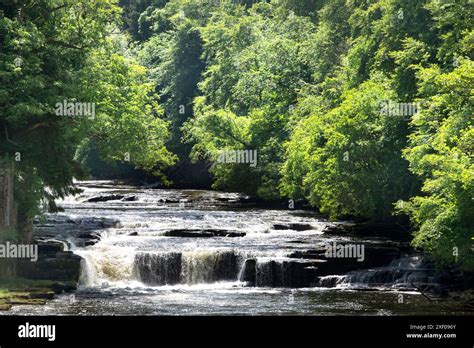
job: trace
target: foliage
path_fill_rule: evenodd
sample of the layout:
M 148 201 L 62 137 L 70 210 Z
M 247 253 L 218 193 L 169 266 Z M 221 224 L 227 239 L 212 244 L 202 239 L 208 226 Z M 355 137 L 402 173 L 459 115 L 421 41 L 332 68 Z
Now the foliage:
M 422 193 L 412 198 L 407 202 L 397 204 L 402 211 L 409 213 L 418 229 L 415 234 L 414 245 L 424 248 L 445 263 L 457 261 L 467 267 L 474 267 L 471 248 L 474 225 L 474 113 L 473 103 L 474 64 L 472 60 L 463 60 L 459 67 L 448 73 L 443 73 L 435 67 L 420 71 L 421 89 L 426 107 L 410 122 L 414 130 L 410 135 L 410 143 L 404 153 L 410 164 L 410 170 L 423 179 Z
M 75 157 L 78 147 L 88 139 L 95 138 L 106 157 L 123 159 L 126 151 L 130 153 L 130 162 L 148 170 L 155 170 L 171 164 L 175 158 L 163 147 L 167 137 L 167 124 L 160 118 L 156 101 L 151 94 L 152 85 L 146 80 L 146 69 L 129 59 L 112 43 L 110 38 L 119 22 L 121 10 L 113 0 L 83 1 L 69 0 L 43 0 L 38 2 L 22 1 L 1 3 L 0 9 L 0 124 L 2 136 L 0 140 L 1 156 L 19 157 L 15 164 L 16 173 L 15 198 L 18 208 L 18 222 L 27 225 L 38 211 L 39 200 L 49 201 L 49 206 L 54 209 L 54 199 L 75 192 L 72 184 L 73 178 L 83 179 L 85 172 Z M 96 103 L 97 118 L 56 114 L 56 103 L 71 102 Z
M 43 0 L 38 3 L 0 5 L 0 78 L 1 150 L 9 154 L 22 152 L 22 160 L 17 166 L 17 198 L 24 202 L 21 214 L 32 217 L 39 198 L 50 199 L 70 193 L 72 178 L 84 175 L 76 154 L 85 153 L 94 143 L 106 158 L 122 161 L 126 153 L 135 166 L 162 176 L 169 168 L 188 182 L 205 181 L 205 167 L 212 173 L 215 188 L 245 192 L 267 199 L 303 199 L 332 218 L 353 217 L 364 219 L 394 221 L 396 212 L 409 215 L 414 225 L 414 245 L 427 251 L 440 262 L 472 267 L 473 259 L 469 239 L 473 229 L 473 151 L 472 84 L 474 44 L 473 1 L 405 0 L 333 0 L 329 1 L 291 0 L 266 1 L 152 0 L 126 1 L 100 0 L 92 2 Z M 62 99 L 94 101 L 98 110 L 95 120 L 55 117 L 52 105 Z M 218 160 L 224 151 L 257 150 L 257 166 L 246 163 L 224 163 Z M 407 114 L 387 113 L 386 103 L 417 106 Z M 17 57 L 23 58 L 23 64 L 14 64 Z M 120 30 L 119 18 L 125 20 Z

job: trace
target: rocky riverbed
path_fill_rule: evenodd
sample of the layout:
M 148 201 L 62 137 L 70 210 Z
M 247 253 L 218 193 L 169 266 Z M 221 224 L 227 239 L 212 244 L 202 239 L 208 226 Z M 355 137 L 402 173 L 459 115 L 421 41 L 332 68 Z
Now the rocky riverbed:
M 35 238 L 41 245 L 41 262 L 24 270 L 24 277 L 38 279 L 46 278 L 54 280 L 59 292 L 74 290 L 69 285 L 77 280 L 78 290 L 53 297 L 40 311 L 34 306 L 13 306 L 8 314 L 79 314 L 83 315 L 110 314 L 162 314 L 195 315 L 209 314 L 312 315 L 367 314 L 378 315 L 471 313 L 462 301 L 444 301 L 443 275 L 410 248 L 406 233 L 392 226 L 366 226 L 362 224 L 330 223 L 320 216 L 310 211 L 260 208 L 249 198 L 239 194 L 191 190 L 162 190 L 121 185 L 108 182 L 79 182 L 84 193 L 58 202 L 65 212 L 47 215 L 35 223 Z M 328 246 L 334 246 L 335 254 L 328 254 Z

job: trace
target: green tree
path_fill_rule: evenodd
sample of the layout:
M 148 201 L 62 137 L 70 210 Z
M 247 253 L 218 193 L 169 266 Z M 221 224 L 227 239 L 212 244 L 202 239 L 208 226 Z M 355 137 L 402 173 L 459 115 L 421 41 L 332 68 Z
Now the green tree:
M 83 178 L 85 173 L 75 158 L 77 147 L 89 137 L 96 138 L 107 156 L 124 158 L 124 152 L 130 152 L 130 160 L 137 165 L 150 170 L 173 163 L 173 156 L 164 149 L 163 144 L 167 137 L 166 125 L 158 116 L 156 103 L 150 95 L 152 86 L 146 81 L 146 72 L 144 68 L 114 52 L 108 37 L 120 20 L 120 9 L 114 0 L 82 1 L 67 1 L 43 0 L 39 2 L 19 1 L 0 5 L 0 119 L 1 135 L 0 142 L 1 156 L 7 159 L 3 163 L 8 168 L 14 163 L 14 171 L 7 172 L 16 178 L 15 197 L 18 214 L 17 219 L 23 238 L 31 239 L 31 220 L 37 212 L 39 201 L 44 200 L 54 209 L 54 198 L 61 197 L 74 191 L 72 184 L 73 178 Z M 65 101 L 96 103 L 96 119 L 58 115 L 55 105 Z M 1 210 L 11 210 L 8 206 Z
M 334 218 L 344 216 L 355 216 L 376 219 L 384 219 L 391 215 L 393 204 L 401 197 L 406 197 L 410 190 L 411 181 L 406 162 L 401 157 L 401 151 L 405 142 L 399 137 L 404 121 L 402 117 L 381 113 L 380 103 L 394 97 L 394 92 L 390 90 L 382 80 L 375 80 L 364 83 L 358 88 L 345 93 L 343 103 L 328 112 L 317 113 L 301 121 L 287 146 L 288 158 L 283 168 L 284 177 L 281 186 L 283 193 L 292 198 L 306 198 L 323 212 Z
M 223 8 L 215 13 L 208 23 L 201 31 L 207 68 L 199 87 L 204 97 L 196 100 L 195 107 L 195 117 L 186 124 L 187 138 L 194 142 L 193 153 L 194 158 L 206 157 L 214 161 L 221 151 L 236 149 L 258 150 L 258 165 L 254 168 L 244 165 L 214 164 L 213 169 L 216 187 L 231 189 L 245 188 L 246 192 L 270 199 L 279 198 L 277 184 L 280 177 L 279 170 L 284 153 L 282 145 L 288 134 L 288 126 L 293 107 L 297 99 L 298 91 L 304 82 L 311 79 L 305 52 L 306 44 L 314 30 L 314 25 L 308 18 L 299 16 L 272 4 L 259 3 L 250 8 L 239 7 Z
M 422 70 L 419 74 L 424 107 L 411 122 L 413 129 L 408 146 L 404 153 L 410 164 L 410 170 L 423 180 L 422 193 L 404 202 L 398 204 L 399 210 L 409 213 L 416 227 L 414 245 L 422 248 L 434 256 L 440 263 L 447 264 L 455 262 L 466 268 L 472 269 L 474 265 L 471 248 L 474 225 L 474 112 L 473 104 L 474 62 L 466 59 L 461 61 L 459 67 L 448 73 L 442 73 L 439 68 L 433 67 Z

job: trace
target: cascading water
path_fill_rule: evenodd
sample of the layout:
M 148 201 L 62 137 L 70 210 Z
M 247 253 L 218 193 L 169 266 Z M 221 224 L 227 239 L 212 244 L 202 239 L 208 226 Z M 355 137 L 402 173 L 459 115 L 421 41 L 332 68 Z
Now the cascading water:
M 130 249 L 120 249 L 118 250 L 105 244 L 99 244 L 85 250 L 77 249 L 73 251 L 84 259 L 81 262 L 81 270 L 80 285 L 89 286 L 102 285 L 113 282 L 118 282 L 122 281 L 133 280 L 133 255 Z
M 139 253 L 135 255 L 134 268 L 134 275 L 136 279 L 146 284 L 155 285 L 165 285 L 169 284 L 171 285 L 180 283 L 181 279 L 182 257 L 181 253 L 169 252 L 171 253 L 162 253 L 158 254 L 150 253 Z
M 406 291 L 410 301 L 418 306 L 386 306 L 396 300 L 389 291 L 365 292 L 343 291 L 364 283 L 368 286 L 403 284 L 411 282 L 429 282 L 432 275 L 412 259 L 398 262 L 386 267 L 340 275 L 331 272 L 349 264 L 344 260 L 320 260 L 325 257 L 318 245 L 333 241 L 350 242 L 352 237 L 325 235 L 322 231 L 329 224 L 313 213 L 301 211 L 262 209 L 253 207 L 242 195 L 207 191 L 157 190 L 99 182 L 79 183 L 84 192 L 79 197 L 69 197 L 57 203 L 66 210 L 62 213 L 48 214 L 46 223 L 38 223 L 35 227 L 35 235 L 73 242 L 72 251 L 83 258 L 80 286 L 74 297 L 67 295 L 59 296 L 44 307 L 25 306 L 15 307 L 10 313 L 118 315 L 131 315 L 286 314 L 367 314 L 408 313 L 415 309 L 425 313 L 436 311 L 432 303 L 425 303 L 421 295 Z
M 282 287 L 295 288 L 307 286 L 314 286 L 316 279 L 316 267 L 312 265 L 311 261 L 297 260 L 286 258 L 275 259 L 269 258 L 258 258 L 256 264 L 256 286 L 267 287 Z
M 81 225 L 85 224 L 92 233 L 100 235 L 100 240 L 94 245 L 73 248 L 74 252 L 83 257 L 81 283 L 85 287 L 142 282 L 147 285 L 204 284 L 229 281 L 264 287 L 300 287 L 306 284 L 297 273 L 307 273 L 297 260 L 287 260 L 280 264 L 280 259 L 299 247 L 294 242 L 311 240 L 320 236 L 324 224 L 314 216 L 292 217 L 289 212 L 248 210 L 222 210 L 218 207 L 226 203 L 235 204 L 241 199 L 238 195 L 195 191 L 191 191 L 186 196 L 181 192 L 177 198 L 175 191 L 133 190 L 125 186 L 122 190 L 100 190 L 95 186 L 86 188 L 82 195 L 74 199 L 68 198 L 62 203 Z M 286 226 L 297 226 L 299 221 L 306 229 L 295 234 L 295 230 L 280 228 L 269 233 L 273 225 Z M 96 220 L 84 215 L 100 206 L 105 217 Z M 179 202 L 184 199 L 188 202 L 186 209 Z M 269 269 L 263 261 L 266 257 L 270 262 Z M 246 280 L 243 276 L 246 267 Z M 259 261 L 251 263 L 257 257 Z
M 134 275 L 136 279 L 146 284 L 157 285 L 190 284 L 211 283 L 221 281 L 236 281 L 238 278 L 238 272 L 241 266 L 240 257 L 235 254 L 233 250 L 227 251 L 223 250 L 221 251 L 199 251 L 179 253 L 177 252 L 153 253 L 139 253 L 135 255 L 134 268 Z
M 183 268 L 182 277 L 184 281 L 189 284 L 208 283 L 217 282 L 215 281 L 231 280 L 236 281 L 240 266 L 237 255 L 231 250 L 229 251 L 206 251 L 188 252 L 183 255 Z
M 424 261 L 418 256 L 412 256 L 394 260 L 387 266 L 367 270 L 350 272 L 348 275 L 333 275 L 321 277 L 319 281 L 319 286 L 324 287 L 379 287 L 402 288 L 411 288 L 429 285 L 434 285 L 436 279 L 434 266 Z
M 238 275 L 242 265 L 242 257 L 235 254 L 233 250 L 180 252 L 135 252 L 131 250 L 125 250 L 121 253 L 114 252 L 110 255 L 110 249 L 99 246 L 95 246 L 88 250 L 76 250 L 77 254 L 83 257 L 80 284 L 86 286 L 103 285 L 109 283 L 129 281 L 139 281 L 148 285 L 166 285 L 211 283 L 221 281 L 238 281 Z

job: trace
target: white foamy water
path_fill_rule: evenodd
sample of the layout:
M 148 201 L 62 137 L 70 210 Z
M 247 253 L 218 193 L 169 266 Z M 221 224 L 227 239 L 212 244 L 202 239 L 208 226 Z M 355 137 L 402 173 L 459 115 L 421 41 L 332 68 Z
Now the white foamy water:
M 307 248 L 320 240 L 321 232 L 326 224 L 315 215 L 306 213 L 299 217 L 295 211 L 264 210 L 241 207 L 234 209 L 228 207 L 241 198 L 239 194 L 192 190 L 186 191 L 142 189 L 125 186 L 115 187 L 109 182 L 92 182 L 82 184 L 83 193 L 75 197 L 68 197 L 58 202 L 66 211 L 61 214 L 85 226 L 92 218 L 93 222 L 108 220 L 112 226 L 100 227 L 93 230 L 102 236 L 100 242 L 92 246 L 75 248 L 74 252 L 84 258 L 80 285 L 91 286 L 128 282 L 135 284 L 141 280 L 137 267 L 137 255 L 148 252 L 151 256 L 146 263 L 140 263 L 144 267 L 160 267 L 160 258 L 166 258 L 167 253 L 177 253 L 181 254 L 179 283 L 186 284 L 212 283 L 219 280 L 213 272 L 222 255 L 230 255 L 231 260 L 221 262 L 235 263 L 233 270 L 222 270 L 236 273 L 236 281 L 245 258 L 283 258 L 293 251 Z M 185 238 L 164 236 L 169 230 L 178 230 L 205 231 L 211 229 L 225 230 L 234 233 L 246 233 L 245 237 Z M 273 230 L 273 224 L 297 223 L 310 225 L 311 229 L 306 231 L 282 230 Z M 107 201 L 92 201 L 98 197 L 107 197 Z
M 405 300 L 413 306 L 397 305 L 397 294 L 383 291 L 377 293 L 347 291 L 348 276 L 329 276 L 321 278 L 323 283 L 334 283 L 335 288 L 326 288 L 303 280 L 313 260 L 289 258 L 290 254 L 310 250 L 329 239 L 321 232 L 328 223 L 312 212 L 254 208 L 240 194 L 190 190 L 159 190 L 115 185 L 110 182 L 78 183 L 84 191 L 79 196 L 66 198 L 58 202 L 66 211 L 47 215 L 46 222 L 36 225 L 36 235 L 69 241 L 74 252 L 83 258 L 79 290 L 73 295 L 62 295 L 42 306 L 15 306 L 10 314 L 136 315 L 284 315 L 311 315 L 384 314 L 442 312 L 444 308 L 436 308 L 417 293 L 407 292 Z M 177 230 L 221 233 L 220 237 L 204 237 L 198 238 L 165 236 L 168 232 Z M 98 234 L 101 240 L 94 245 L 84 246 L 79 243 L 83 234 Z M 352 275 L 354 281 L 380 279 L 379 275 L 372 276 L 361 273 Z M 229 237 L 229 233 L 246 234 L 242 237 Z M 293 229 L 290 224 L 304 226 L 303 230 Z M 255 284 L 247 284 L 246 277 L 254 278 Z M 289 288 L 295 281 L 300 288 Z M 336 237 L 342 242 L 351 238 Z

